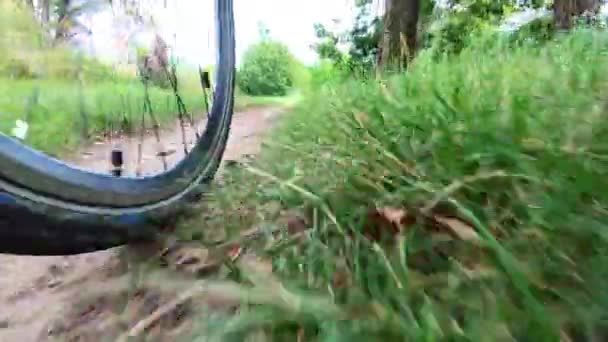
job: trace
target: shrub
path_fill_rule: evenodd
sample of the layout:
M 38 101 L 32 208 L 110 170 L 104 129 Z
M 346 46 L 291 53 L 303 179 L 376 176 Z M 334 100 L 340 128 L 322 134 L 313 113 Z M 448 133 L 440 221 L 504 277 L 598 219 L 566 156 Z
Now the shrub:
M 579 29 L 545 44 L 491 44 L 488 40 L 465 47 L 459 54 L 433 58 L 432 54 L 418 55 L 405 73 L 385 78 L 382 83 L 371 80 L 351 80 L 318 88 L 282 119 L 270 145 L 245 172 L 261 175 L 253 186 L 251 178 L 233 181 L 239 189 L 228 192 L 248 201 L 257 197 L 255 217 L 271 220 L 277 214 L 259 212 L 272 203 L 298 212 L 309 220 L 307 235 L 293 244 L 272 244 L 272 270 L 300 306 L 296 309 L 277 309 L 276 305 L 259 306 L 229 322 L 231 327 L 263 317 L 267 331 L 297 334 L 304 330 L 318 341 L 372 340 L 381 336 L 396 341 L 443 341 L 559 340 L 559 334 L 580 340 L 606 340 L 608 303 L 607 269 L 608 259 L 608 183 L 605 176 L 608 169 L 608 128 L 604 98 L 608 85 L 608 39 L 603 32 Z M 468 229 L 479 233 L 484 243 L 455 239 L 447 229 L 423 221 L 433 215 L 447 215 L 469 222 Z M 318 68 L 312 78 L 333 80 L 331 68 Z M 271 226 L 266 222 L 248 222 L 247 226 Z M 225 203 L 242 205 L 239 198 L 229 198 Z M 238 225 L 243 216 L 234 215 Z
M 281 96 L 286 94 L 293 84 L 293 74 L 294 58 L 285 44 L 276 41 L 266 40 L 250 46 L 243 56 L 243 61 L 240 67 L 237 79 L 238 85 L 242 91 L 250 95 L 259 96 Z

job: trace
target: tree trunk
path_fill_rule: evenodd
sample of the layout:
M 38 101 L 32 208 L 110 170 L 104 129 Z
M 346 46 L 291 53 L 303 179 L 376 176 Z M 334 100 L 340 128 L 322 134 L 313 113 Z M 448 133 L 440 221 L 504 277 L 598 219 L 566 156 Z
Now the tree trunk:
M 405 66 L 414 57 L 417 47 L 417 30 L 420 6 L 420 0 L 386 0 L 386 12 L 384 16 L 384 36 L 380 46 L 379 61 L 379 65 L 382 69 L 390 65 L 395 65 L 401 67 Z
M 50 0 L 40 0 L 40 10 L 41 22 L 44 24 L 48 24 L 50 20 Z
M 587 11 L 594 11 L 598 9 L 600 2 L 599 0 L 555 0 L 553 5 L 554 13 L 554 19 L 555 27 L 561 30 L 570 29 L 573 25 L 575 17 L 580 15 Z
M 69 9 L 71 4 L 71 0 L 59 0 L 57 15 L 57 28 L 55 34 L 55 42 L 62 42 L 67 40 L 69 33 L 69 22 L 70 18 L 68 17 L 69 13 Z
M 150 51 L 145 54 L 138 56 L 137 65 L 139 73 L 143 79 L 149 81 L 153 84 L 162 88 L 166 88 L 170 86 L 167 76 L 169 74 L 169 57 L 167 51 L 168 45 L 162 37 L 157 33 Z

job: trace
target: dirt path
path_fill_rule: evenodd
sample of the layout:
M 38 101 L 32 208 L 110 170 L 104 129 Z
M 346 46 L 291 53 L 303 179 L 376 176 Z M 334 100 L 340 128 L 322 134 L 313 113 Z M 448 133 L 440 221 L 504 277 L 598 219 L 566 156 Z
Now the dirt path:
M 4 255 L 0 254 L 0 342 L 29 342 L 49 340 L 49 322 L 55 319 L 73 305 L 73 299 L 87 292 L 87 289 L 93 289 L 112 276 L 111 267 L 116 263 L 117 249 L 94 253 L 64 257 L 35 257 Z M 260 146 L 260 134 L 271 125 L 280 109 L 254 109 L 236 114 L 234 118 L 229 141 L 224 160 L 235 160 L 244 155 L 257 153 Z M 108 158 L 111 147 L 109 143 L 99 142 L 81 152 L 74 162 L 81 166 L 101 171 L 109 170 Z M 162 163 L 156 156 L 157 143 L 154 136 L 147 136 L 145 140 L 141 168 L 144 173 L 162 170 Z M 183 156 L 182 133 L 177 124 L 176 129 L 163 132 L 161 138 L 167 148 L 176 151 L 167 159 L 170 165 Z M 112 143 L 120 143 L 126 152 L 125 160 L 135 160 L 138 139 L 121 139 Z M 133 172 L 135 166 L 133 163 L 126 165 L 128 171 Z

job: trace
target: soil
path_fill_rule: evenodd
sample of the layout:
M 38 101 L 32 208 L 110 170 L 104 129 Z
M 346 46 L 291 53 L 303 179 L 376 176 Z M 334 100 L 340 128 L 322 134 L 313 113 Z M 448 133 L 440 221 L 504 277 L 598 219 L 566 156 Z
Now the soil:
M 95 341 L 114 340 L 121 330 L 126 330 L 139 319 L 171 299 L 173 295 L 150 289 L 142 289 L 130 296 L 131 302 L 119 312 L 107 309 L 115 306 L 126 293 L 114 293 L 112 297 L 96 295 L 115 280 L 124 276 L 119 255 L 127 246 L 115 249 L 73 256 L 44 257 L 17 256 L 0 254 L 0 342 L 66 341 Z M 261 134 L 269 127 L 280 112 L 280 108 L 256 108 L 235 114 L 224 161 L 239 160 L 242 156 L 255 154 L 259 151 Z M 120 145 L 125 153 L 126 173 L 134 173 L 139 139 L 122 137 L 97 142 L 80 150 L 71 161 L 79 166 L 106 173 L 110 169 L 109 157 L 112 146 Z M 143 174 L 162 170 L 164 164 L 157 156 L 158 146 L 154 134 L 148 134 L 144 139 L 141 168 Z M 177 123 L 174 129 L 162 130 L 160 139 L 165 144 L 163 148 L 172 152 L 166 159 L 170 166 L 183 156 L 182 131 Z M 187 307 L 174 309 L 170 317 L 156 325 L 156 340 L 174 341 Z M 158 331 L 167 331 L 163 335 Z

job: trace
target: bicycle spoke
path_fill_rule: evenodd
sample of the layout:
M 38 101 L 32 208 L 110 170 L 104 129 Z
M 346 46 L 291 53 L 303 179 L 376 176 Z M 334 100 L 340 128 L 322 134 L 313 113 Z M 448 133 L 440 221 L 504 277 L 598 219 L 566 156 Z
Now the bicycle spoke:
M 88 117 L 86 112 L 83 87 L 82 70 L 82 58 L 79 58 L 78 64 L 78 68 L 77 72 L 78 78 L 77 82 L 78 86 L 77 88 L 78 94 L 78 99 L 79 113 L 81 120 L 81 137 L 83 141 L 87 141 L 89 138 L 89 124 Z
M 159 130 L 160 126 L 154 114 L 152 107 L 151 101 L 149 95 L 149 85 L 147 81 L 145 81 L 144 90 L 145 88 L 144 109 L 144 116 L 146 112 L 150 116 L 152 123 L 154 133 L 157 143 L 157 149 L 162 149 L 163 151 L 157 151 L 157 156 L 161 158 L 163 165 L 163 169 L 167 170 L 166 150 L 162 147 Z M 145 126 L 141 128 L 143 133 L 145 130 Z M 143 134 L 142 137 L 143 140 Z
M 143 146 L 145 134 L 145 108 L 144 111 L 141 116 L 141 120 L 140 139 L 137 148 L 138 148 L 137 153 L 137 162 L 135 172 L 136 176 L 141 176 L 142 169 L 143 151 Z
M 201 87 L 203 93 L 203 97 L 204 105 L 207 116 L 208 119 L 210 115 L 210 105 L 207 90 L 210 90 L 212 97 L 212 90 L 209 76 L 209 72 L 205 71 L 202 70 L 200 66 L 199 67 L 199 76 Z
M 195 131 L 196 140 L 200 138 L 198 131 L 195 126 L 195 124 L 192 116 L 187 113 L 186 107 L 180 95 L 179 96 L 178 83 L 175 65 L 172 64 L 171 73 L 165 68 L 164 70 L 167 78 L 169 81 L 173 91 L 175 97 L 182 136 L 182 139 L 184 148 L 184 152 L 186 155 L 189 153 L 187 145 L 185 127 L 184 116 L 188 116 L 190 119 L 190 125 Z

